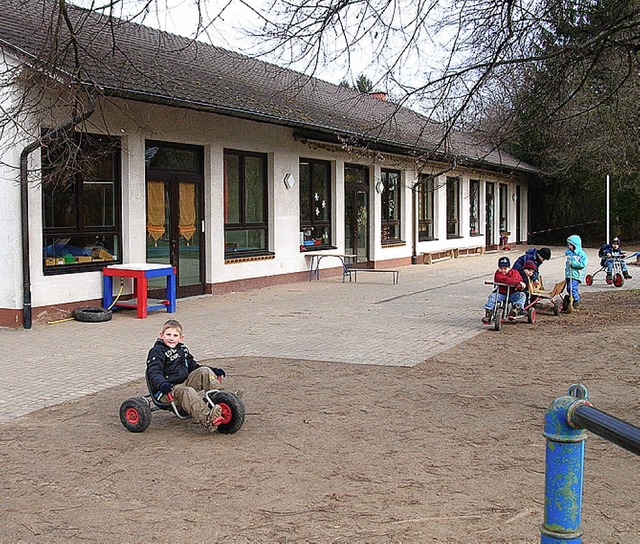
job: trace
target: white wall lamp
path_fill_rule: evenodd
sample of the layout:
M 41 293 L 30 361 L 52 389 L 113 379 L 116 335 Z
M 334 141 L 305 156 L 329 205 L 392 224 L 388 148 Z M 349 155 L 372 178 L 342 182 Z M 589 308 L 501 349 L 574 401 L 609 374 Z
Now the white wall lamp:
M 284 177 L 283 181 L 287 189 L 291 189 L 294 185 L 295 183 L 295 179 L 291 173 L 287 173 Z

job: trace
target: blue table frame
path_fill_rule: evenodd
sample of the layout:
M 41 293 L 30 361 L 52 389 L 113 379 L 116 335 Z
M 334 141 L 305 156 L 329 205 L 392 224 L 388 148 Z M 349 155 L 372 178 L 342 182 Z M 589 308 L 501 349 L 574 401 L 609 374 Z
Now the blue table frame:
M 137 308 L 137 318 L 145 319 L 149 310 L 165 309 L 169 313 L 174 313 L 176 309 L 176 270 L 174 266 L 146 263 L 130 263 L 132 264 L 112 265 L 103 268 L 103 305 L 106 309 L 110 307 L 119 308 Z M 113 303 L 113 276 L 134 279 L 134 299 Z M 148 278 L 161 277 L 167 277 L 165 294 L 166 299 L 157 303 L 150 303 L 148 296 Z

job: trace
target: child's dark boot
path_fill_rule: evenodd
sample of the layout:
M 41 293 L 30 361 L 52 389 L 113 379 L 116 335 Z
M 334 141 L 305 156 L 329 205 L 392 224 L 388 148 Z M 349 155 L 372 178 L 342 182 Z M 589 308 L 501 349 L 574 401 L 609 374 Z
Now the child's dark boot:
M 624 271 L 623 274 L 624 278 L 627 279 L 632 279 L 632 276 L 627 272 L 629 271 Z

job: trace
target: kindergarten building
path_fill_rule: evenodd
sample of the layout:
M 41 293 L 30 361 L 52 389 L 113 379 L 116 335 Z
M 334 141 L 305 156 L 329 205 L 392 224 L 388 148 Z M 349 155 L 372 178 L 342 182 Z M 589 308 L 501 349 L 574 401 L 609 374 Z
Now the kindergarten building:
M 76 31 L 72 42 L 65 27 L 53 34 L 46 3 L 5 0 L 0 5 L 0 103 L 6 113 L 27 95 L 45 108 L 26 110 L 17 124 L 4 123 L 0 138 L 0 196 L 3 212 L 0 217 L 0 326 L 20 327 L 28 310 L 37 321 L 60 317 L 75 307 L 101 305 L 104 265 L 126 263 L 158 263 L 175 265 L 178 297 L 225 292 L 309 279 L 310 251 L 354 256 L 355 266 L 379 269 L 419 263 L 441 252 L 469 253 L 497 247 L 502 232 L 512 244 L 527 239 L 527 180 L 536 170 L 508 154 L 476 144 L 469 135 L 454 134 L 441 146 L 442 127 L 380 95 L 366 95 L 232 52 L 121 20 L 109 25 L 98 14 L 67 6 Z M 86 97 L 74 115 L 64 105 L 71 95 L 71 82 L 86 81 Z M 62 132 L 72 126 L 76 146 L 56 147 L 54 139 L 39 141 L 37 136 Z M 341 273 L 337 259 L 322 259 L 323 276 Z M 75 148 L 73 167 L 59 169 L 70 147 Z M 75 74 L 74 62 L 78 57 L 85 71 Z

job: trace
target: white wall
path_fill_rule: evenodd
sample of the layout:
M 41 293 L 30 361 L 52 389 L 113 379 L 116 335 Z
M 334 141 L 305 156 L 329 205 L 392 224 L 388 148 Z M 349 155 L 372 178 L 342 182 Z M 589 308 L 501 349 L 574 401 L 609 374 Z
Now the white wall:
M 309 263 L 299 249 L 299 157 L 331 161 L 333 166 L 332 213 L 334 243 L 344 252 L 344 162 L 364 164 L 370 166 L 370 253 L 372 260 L 381 261 L 411 257 L 414 231 L 412 220 L 412 187 L 418 175 L 411 163 L 393 167 L 402 170 L 402 236 L 406 243 L 397 247 L 382 247 L 380 228 L 381 202 L 375 186 L 380 177 L 380 169 L 389 165 L 370 158 L 358 158 L 345 154 L 337 147 L 331 149 L 307 145 L 294 139 L 292 129 L 255 122 L 153 105 L 110 100 L 101 102 L 100 111 L 90 121 L 87 131 L 114 134 L 122 138 L 122 250 L 124 262 L 144 262 L 146 253 L 145 141 L 150 139 L 203 146 L 205 159 L 204 207 L 205 211 L 206 282 L 213 283 L 306 271 Z M 265 153 L 269 158 L 270 249 L 275 251 L 275 259 L 224 264 L 224 233 L 223 152 L 225 148 Z M 91 272 L 44 276 L 42 261 L 42 223 L 41 192 L 37 183 L 30 186 L 30 230 L 33 307 L 101 298 L 101 272 Z M 0 272 L 4 280 L 0 286 L 0 308 L 20 308 L 22 303 L 19 206 L 20 200 L 17 173 L 2 165 L 0 195 L 4 205 L 16 212 L 0 214 L 0 241 L 3 257 L 0 261 Z M 435 202 L 437 240 L 417 244 L 417 253 L 452 247 L 469 247 L 484 244 L 484 237 L 469 237 L 469 178 L 479 179 L 478 173 L 461 171 L 448 173 L 461 179 L 461 239 L 446 240 L 446 175 L 439 176 Z M 16 167 L 20 149 L 14 148 L 2 154 L 3 160 Z M 483 172 L 481 180 L 513 181 Z M 289 190 L 283 181 L 288 172 L 297 180 Z M 521 180 L 523 209 L 526 209 L 526 182 Z M 37 168 L 40 154 L 37 150 L 31 157 L 33 167 Z M 484 183 L 481 189 L 481 210 L 484 210 Z M 325 266 L 336 266 L 331 261 Z

